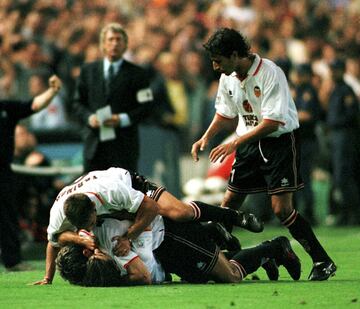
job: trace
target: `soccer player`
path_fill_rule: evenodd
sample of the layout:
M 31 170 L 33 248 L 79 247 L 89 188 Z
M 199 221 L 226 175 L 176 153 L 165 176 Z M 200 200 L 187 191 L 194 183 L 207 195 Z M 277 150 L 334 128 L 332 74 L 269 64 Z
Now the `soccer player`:
M 48 230 L 48 241 L 46 256 L 46 274 L 44 279 L 34 284 L 50 284 L 55 273 L 55 259 L 59 246 L 71 243 L 76 243 L 86 247 L 91 250 L 95 249 L 94 241 L 82 238 L 77 234 L 75 226 L 82 228 L 95 220 L 93 214 L 102 215 L 124 210 L 135 215 L 134 222 L 129 228 L 125 236 L 119 240 L 118 249 L 122 255 L 127 255 L 130 249 L 130 242 L 139 236 L 158 214 L 165 216 L 178 221 L 200 220 L 204 221 L 215 220 L 227 222 L 256 232 L 262 231 L 263 226 L 254 215 L 208 205 L 198 201 L 187 204 L 180 201 L 163 188 L 155 186 L 142 177 L 120 168 L 112 168 L 102 171 L 93 171 L 81 177 L 62 190 L 57 197 L 51 209 Z M 87 212 L 92 209 L 92 213 Z M 73 225 L 69 222 L 70 218 Z
M 236 150 L 236 155 L 228 183 L 228 187 L 221 206 L 237 209 L 241 206 L 247 194 L 262 192 L 267 192 L 271 197 L 272 209 L 283 225 L 288 228 L 292 236 L 302 245 L 313 261 L 313 267 L 309 276 L 309 280 L 325 280 L 336 273 L 336 266 L 319 242 L 309 224 L 294 208 L 292 203 L 293 193 L 304 186 L 299 173 L 299 150 L 298 131 L 299 123 L 297 111 L 284 73 L 277 65 L 270 61 L 250 52 L 250 46 L 242 34 L 235 30 L 227 28 L 223 28 L 216 31 L 203 46 L 209 52 L 214 71 L 221 73 L 215 106 L 216 112 L 212 122 L 202 137 L 193 144 L 191 153 L 195 161 L 198 161 L 198 152 L 204 150 L 214 136 L 221 131 L 228 129 L 237 132 L 237 137 L 225 144 L 219 145 L 211 150 L 209 157 L 211 162 L 222 161 Z
M 144 232 L 132 242 L 132 249 L 129 255 L 124 257 L 115 255 L 116 247 L 113 241 L 125 232 L 130 223 L 126 221 L 120 221 L 112 219 L 105 219 L 100 226 L 94 227 L 93 231 L 97 238 L 100 250 L 98 248 L 91 252 L 78 245 L 65 246 L 60 250 L 57 260 L 58 267 L 63 278 L 74 284 L 89 286 L 113 286 L 142 284 L 161 283 L 165 281 L 166 273 L 174 273 L 186 281 L 192 283 L 204 283 L 210 280 L 226 283 L 238 283 L 248 274 L 253 272 L 270 259 L 275 259 L 277 265 L 284 265 L 294 280 L 298 280 L 300 276 L 301 266 L 299 259 L 291 248 L 289 241 L 286 237 L 279 237 L 271 241 L 267 241 L 255 247 L 238 251 L 228 260 L 208 234 L 199 222 L 180 223 L 158 216 L 151 226 L 151 231 Z

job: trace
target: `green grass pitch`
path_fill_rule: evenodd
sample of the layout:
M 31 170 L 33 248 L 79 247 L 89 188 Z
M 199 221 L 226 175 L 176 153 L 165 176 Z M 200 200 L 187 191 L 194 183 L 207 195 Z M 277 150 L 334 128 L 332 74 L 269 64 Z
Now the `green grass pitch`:
M 338 270 L 336 276 L 325 282 L 308 282 L 307 277 L 311 268 L 311 260 L 296 241 L 292 241 L 293 248 L 299 256 L 302 262 L 302 273 L 300 281 L 293 282 L 282 266 L 279 281 L 275 282 L 268 281 L 263 270 L 259 270 L 257 274 L 260 280 L 245 280 L 239 284 L 213 284 L 193 285 L 176 282 L 171 284 L 141 287 L 103 288 L 85 288 L 73 286 L 63 281 L 60 276 L 56 275 L 53 285 L 47 286 L 34 286 L 28 284 L 42 278 L 44 274 L 44 260 L 28 261 L 34 266 L 35 270 L 21 273 L 7 273 L 0 267 L 0 308 L 130 308 L 142 309 L 155 308 L 183 309 L 190 308 L 212 309 L 235 308 L 360 308 L 360 228 L 328 228 L 322 227 L 315 230 L 318 237 L 338 265 Z M 285 228 L 272 226 L 267 226 L 262 234 L 254 234 L 241 230 L 235 230 L 242 242 L 243 247 L 252 246 L 264 240 L 280 235 L 290 236 Z

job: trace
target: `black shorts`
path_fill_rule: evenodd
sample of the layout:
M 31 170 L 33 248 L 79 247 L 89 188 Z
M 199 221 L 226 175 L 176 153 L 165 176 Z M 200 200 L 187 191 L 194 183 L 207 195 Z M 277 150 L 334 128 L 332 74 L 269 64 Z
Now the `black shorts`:
M 271 195 L 286 192 L 294 192 L 304 187 L 300 173 L 300 147 L 297 129 L 293 132 L 284 134 L 276 138 L 264 138 L 257 142 L 245 145 L 237 150 L 235 159 L 230 176 L 228 184 L 228 190 L 235 193 L 246 194 L 265 192 Z
M 165 235 L 164 240 L 160 246 L 154 252 L 155 256 L 161 264 L 166 272 L 175 274 L 184 280 L 193 283 L 203 283 L 210 280 L 210 273 L 214 267 L 218 259 L 220 249 L 209 237 L 207 233 L 199 222 L 184 222 L 180 223 L 164 218 L 165 228 Z

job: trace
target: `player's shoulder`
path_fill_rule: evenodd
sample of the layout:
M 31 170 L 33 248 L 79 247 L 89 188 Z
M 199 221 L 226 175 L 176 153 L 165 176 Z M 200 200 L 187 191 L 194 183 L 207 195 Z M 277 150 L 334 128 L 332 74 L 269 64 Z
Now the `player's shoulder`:
M 262 58 L 262 63 L 260 68 L 259 69 L 258 74 L 256 74 L 255 78 L 262 80 L 266 82 L 272 83 L 285 80 L 284 79 L 284 77 L 286 81 L 286 79 L 285 75 L 281 68 L 277 65 L 271 60 L 266 58 Z
M 265 75 L 276 74 L 279 68 L 272 60 L 266 58 L 262 58 L 262 63 L 260 68 L 259 69 L 259 76 Z

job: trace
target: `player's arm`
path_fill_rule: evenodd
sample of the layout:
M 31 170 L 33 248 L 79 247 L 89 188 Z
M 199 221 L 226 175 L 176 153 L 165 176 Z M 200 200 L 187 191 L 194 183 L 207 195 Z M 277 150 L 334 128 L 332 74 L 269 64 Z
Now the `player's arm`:
M 82 246 L 90 250 L 94 250 L 96 247 L 95 241 L 93 238 L 83 237 L 76 233 L 71 231 L 66 231 L 61 233 L 58 237 L 58 243 L 62 246 L 64 246 L 70 244 L 77 244 Z
M 143 200 L 140 205 L 136 213 L 136 218 L 135 216 L 134 224 L 129 227 L 126 236 L 131 240 L 135 239 L 150 225 L 153 220 L 158 214 L 158 204 L 152 199 L 145 195 Z
M 124 256 L 128 254 L 130 250 L 131 246 L 131 241 L 135 239 L 148 227 L 159 212 L 158 205 L 155 201 L 145 195 L 136 213 L 135 219 L 133 224 L 128 228 L 127 232 L 124 236 L 120 237 L 116 237 L 117 242 L 117 246 L 113 250 L 114 254 L 118 256 Z
M 151 284 L 151 275 L 149 271 L 143 261 L 138 257 L 134 259 L 126 266 L 127 273 L 128 274 L 124 276 L 124 281 L 125 285 L 147 285 Z
M 49 105 L 51 101 L 59 91 L 61 87 L 62 83 L 60 79 L 55 75 L 54 75 L 50 77 L 49 82 L 49 88 L 44 92 L 34 98 L 31 107 L 34 112 L 37 112 L 43 109 Z
M 198 152 L 204 150 L 208 144 L 210 140 L 220 132 L 225 131 L 233 132 L 236 128 L 238 123 L 238 117 L 232 118 L 227 118 L 220 115 L 216 113 L 210 125 L 202 137 L 196 142 L 192 146 L 191 154 L 194 160 L 197 161 L 199 160 L 198 156 Z
M 39 281 L 34 282 L 33 285 L 47 285 L 52 284 L 56 269 L 56 264 L 55 262 L 57 254 L 59 250 L 59 248 L 55 247 L 49 242 L 48 241 L 46 252 L 46 266 L 45 275 L 43 279 Z

